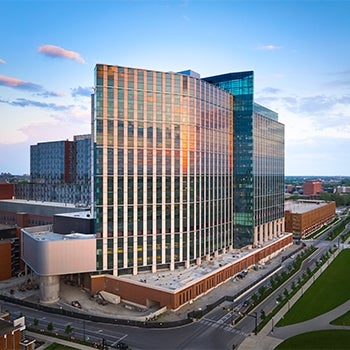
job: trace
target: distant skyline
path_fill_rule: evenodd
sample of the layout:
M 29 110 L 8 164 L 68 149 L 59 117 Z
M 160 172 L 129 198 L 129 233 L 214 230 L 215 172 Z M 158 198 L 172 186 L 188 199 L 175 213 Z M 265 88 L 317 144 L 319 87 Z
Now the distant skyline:
M 71 0 L 11 1 L 1 0 L 0 5 L 1 10 L 0 35 L 0 113 L 2 122 L 0 144 L 0 171 L 19 175 L 30 172 L 30 145 L 50 141 L 72 139 L 73 135 L 90 133 L 91 122 L 90 109 L 90 96 L 94 84 L 93 71 L 96 63 L 102 63 L 164 71 L 194 70 L 203 77 L 230 72 L 253 70 L 255 75 L 255 101 L 277 112 L 281 123 L 285 124 L 285 174 L 309 176 L 350 176 L 348 153 L 350 146 L 350 28 L 349 23 L 350 1 L 283 0 L 181 1 L 123 1 Z

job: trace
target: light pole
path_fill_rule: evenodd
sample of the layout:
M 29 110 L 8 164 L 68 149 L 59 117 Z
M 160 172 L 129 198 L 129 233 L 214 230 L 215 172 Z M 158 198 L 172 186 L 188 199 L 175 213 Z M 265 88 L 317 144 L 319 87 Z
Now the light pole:
M 271 331 L 273 334 L 274 328 L 274 320 L 273 316 L 271 320 L 272 322 L 272 327 Z

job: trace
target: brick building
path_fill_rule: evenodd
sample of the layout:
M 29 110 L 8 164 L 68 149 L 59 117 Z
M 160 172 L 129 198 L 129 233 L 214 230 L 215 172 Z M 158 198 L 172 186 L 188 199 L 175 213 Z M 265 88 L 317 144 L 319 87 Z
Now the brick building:
M 0 350 L 35 350 L 35 339 L 29 339 L 25 337 L 25 328 L 26 330 L 25 322 L 25 318 L 21 317 L 17 319 L 12 322 L 8 320 L 8 313 L 0 315 Z
M 297 201 L 290 201 L 285 203 L 285 231 L 293 233 L 295 238 L 302 238 L 307 236 L 325 224 L 333 220 L 335 216 L 336 204 L 335 202 L 329 202 L 317 200 L 299 200 Z
M 314 196 L 318 195 L 323 192 L 323 186 L 321 181 L 319 180 L 307 180 L 303 185 L 303 194 L 306 195 Z

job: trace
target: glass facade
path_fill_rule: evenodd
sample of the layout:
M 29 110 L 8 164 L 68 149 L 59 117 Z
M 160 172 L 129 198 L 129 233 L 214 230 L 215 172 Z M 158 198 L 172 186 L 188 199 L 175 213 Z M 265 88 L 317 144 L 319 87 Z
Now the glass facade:
M 283 208 L 284 194 L 284 126 L 278 122 L 278 114 L 264 107 L 254 103 L 253 89 L 254 85 L 254 74 L 252 71 L 231 73 L 205 78 L 204 80 L 234 94 L 234 219 L 234 247 L 242 247 L 250 244 L 255 245 L 276 236 L 283 231 L 283 222 L 284 212 Z
M 233 246 L 233 135 L 233 95 L 192 75 L 169 73 L 107 65 L 97 65 L 95 69 L 95 91 L 93 103 L 94 173 L 94 210 L 97 240 L 97 270 L 110 271 L 115 274 L 134 273 L 144 270 L 156 271 L 162 268 L 174 269 L 177 265 L 187 266 L 198 259 L 222 252 Z
M 72 203 L 87 206 L 91 204 L 91 169 L 92 165 L 91 154 L 91 135 L 78 135 L 74 137 L 74 141 L 58 141 L 39 143 L 30 147 L 30 160 L 31 184 L 24 184 L 16 187 L 16 197 L 29 200 L 35 200 L 61 202 Z
M 30 163 L 31 179 L 33 182 L 42 183 L 58 184 L 66 182 L 67 175 L 66 174 L 66 157 L 67 141 L 55 141 L 53 142 L 38 143 L 37 145 L 31 145 L 30 150 Z
M 254 210 L 255 226 L 259 228 L 266 224 L 280 219 L 284 217 L 284 125 L 278 122 L 278 114 L 266 108 L 254 103 L 254 123 L 253 127 L 254 139 L 254 195 L 255 201 Z

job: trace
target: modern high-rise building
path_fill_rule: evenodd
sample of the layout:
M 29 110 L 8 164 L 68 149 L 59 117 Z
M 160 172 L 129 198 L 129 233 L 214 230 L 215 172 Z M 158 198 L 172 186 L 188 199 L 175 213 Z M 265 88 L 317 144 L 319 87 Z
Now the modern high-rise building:
M 255 103 L 253 97 L 253 72 L 232 73 L 203 79 L 191 70 L 176 73 L 98 64 L 95 68 L 95 84 L 91 107 L 92 111 L 92 215 L 84 213 L 78 223 L 79 215 L 75 214 L 71 217 L 58 217 L 52 226 L 41 226 L 22 229 L 23 251 L 22 259 L 40 278 L 41 301 L 46 303 L 58 301 L 60 276 L 67 275 L 78 283 L 82 283 L 93 292 L 104 291 L 117 295 L 120 299 L 148 307 L 158 306 L 176 309 L 207 292 L 243 270 L 267 261 L 293 243 L 293 234 L 284 232 L 284 126 L 280 124 L 276 113 Z M 65 264 L 56 264 L 62 253 L 65 257 Z M 82 230 L 81 221 L 86 221 L 87 230 Z
M 143 270 L 155 271 L 161 268 L 174 269 L 176 265 L 187 266 L 192 262 L 233 246 L 233 95 L 211 84 L 188 75 L 104 65 L 96 65 L 96 79 L 94 113 L 95 170 L 94 195 L 97 243 L 97 270 L 113 270 L 113 274 L 126 273 L 136 273 Z
M 173 269 L 177 266 L 188 266 L 193 262 L 237 248 L 248 246 L 256 247 L 278 236 L 284 231 L 284 126 L 278 122 L 278 114 L 253 102 L 253 72 L 232 73 L 214 77 L 200 79 L 198 74 L 191 71 L 172 73 L 98 64 L 95 69 L 94 120 L 95 163 L 94 186 L 97 245 L 97 270 L 110 271 L 115 275 L 149 270 L 154 272 L 163 268 Z
M 263 243 L 283 232 L 284 222 L 284 125 L 278 122 L 278 114 L 254 102 L 254 74 L 251 70 L 246 72 L 230 73 L 203 79 L 231 93 L 234 97 L 234 204 L 233 208 L 234 222 L 234 237 L 235 247 L 242 247 L 250 244 L 258 245 Z

